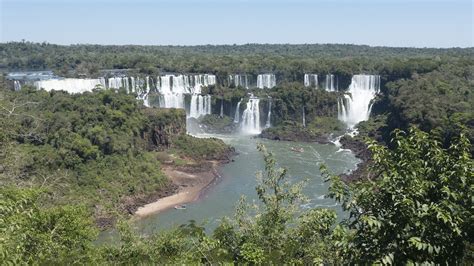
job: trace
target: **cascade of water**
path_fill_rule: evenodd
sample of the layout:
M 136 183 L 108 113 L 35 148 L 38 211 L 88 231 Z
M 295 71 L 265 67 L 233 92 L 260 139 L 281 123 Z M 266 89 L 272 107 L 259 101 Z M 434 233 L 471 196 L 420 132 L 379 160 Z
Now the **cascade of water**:
M 240 121 L 240 107 L 242 100 L 242 98 L 237 104 L 234 116 L 234 123 L 238 124 Z
M 205 115 L 210 114 L 211 114 L 211 95 L 206 95 L 204 96 L 195 94 L 191 96 L 191 100 L 190 107 L 189 117 L 198 118 Z
M 318 85 L 318 75 L 316 74 L 305 74 L 304 77 L 304 86 L 307 87 L 317 87 Z
M 216 76 L 208 74 L 200 74 L 198 75 L 165 75 L 157 77 L 156 85 L 159 93 L 160 93 L 160 107 L 165 108 L 184 108 L 184 94 L 188 94 L 197 95 L 201 93 L 203 87 L 216 84 Z
M 268 88 L 274 88 L 272 87 L 276 86 L 276 78 L 274 74 L 261 74 L 257 76 L 257 87 L 261 89 Z
M 20 81 L 16 80 L 14 80 L 14 90 L 17 91 L 21 90 L 21 85 Z
M 334 75 L 332 74 L 328 74 L 327 76 L 326 74 L 325 86 L 325 90 L 328 91 L 332 92 L 337 91 L 336 86 L 335 88 Z
M 127 77 L 112 77 L 107 80 L 107 88 L 112 89 L 116 89 L 125 88 L 128 92 L 130 88 L 129 84 L 128 79 Z
M 229 75 L 229 85 L 233 85 L 235 87 L 240 87 L 238 86 L 248 89 L 249 87 L 248 76 L 246 75 L 235 74 L 233 75 Z
M 338 118 L 346 124 L 350 128 L 354 128 L 354 126 L 360 122 L 368 119 L 370 114 L 373 100 L 380 89 L 380 76 L 376 75 L 354 75 L 348 90 L 349 95 L 344 95 L 344 98 L 340 98 L 338 102 Z
M 306 122 L 305 113 L 305 109 L 303 105 L 302 110 L 302 119 L 303 127 L 306 127 Z
M 258 98 L 251 97 L 247 103 L 246 109 L 244 111 L 242 116 L 242 120 L 241 129 L 244 134 L 260 134 L 261 132 L 260 123 L 259 100 Z
M 220 114 L 221 119 L 224 115 L 223 100 L 222 98 L 221 102 L 220 113 Z
M 90 91 L 98 86 L 105 87 L 105 78 L 91 79 L 83 79 L 68 78 L 64 79 L 54 79 L 34 81 L 34 85 L 39 89 L 43 88 L 48 91 L 55 90 L 62 90 L 66 91 L 70 93 L 80 93 Z
M 267 120 L 265 126 L 265 128 L 270 128 L 271 126 L 271 116 L 272 102 L 270 96 L 269 99 L 269 103 L 267 116 Z

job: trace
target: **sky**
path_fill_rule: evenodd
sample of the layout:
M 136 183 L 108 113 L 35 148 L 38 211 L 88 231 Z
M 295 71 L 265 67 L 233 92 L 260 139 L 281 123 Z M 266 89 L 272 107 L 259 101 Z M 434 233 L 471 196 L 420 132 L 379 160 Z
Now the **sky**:
M 80 43 L 101 44 L 186 45 L 213 44 L 281 43 L 336 43 L 365 44 L 373 46 L 418 47 L 474 47 L 473 18 L 474 9 L 472 0 L 292 0 L 134 0 L 0 0 L 0 42 L 19 41 L 46 42 L 60 44 L 76 44 Z

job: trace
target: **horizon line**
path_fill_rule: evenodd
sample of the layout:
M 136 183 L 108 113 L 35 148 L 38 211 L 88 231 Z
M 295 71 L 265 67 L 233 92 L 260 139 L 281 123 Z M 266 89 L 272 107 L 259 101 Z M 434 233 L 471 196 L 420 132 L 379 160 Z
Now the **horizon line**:
M 395 48 L 418 49 L 470 49 L 474 48 L 474 45 L 470 46 L 454 46 L 446 47 L 438 46 L 440 47 L 428 46 L 399 46 L 379 45 L 348 43 L 288 43 L 260 43 L 256 42 L 238 43 L 224 43 L 214 44 L 210 43 L 204 44 L 135 44 L 131 43 L 125 44 L 112 44 L 90 43 L 85 42 L 83 43 L 71 43 L 67 44 L 61 43 L 53 43 L 46 41 L 30 41 L 25 39 L 19 41 L 15 40 L 1 41 L 0 44 L 19 43 L 44 44 L 62 46 L 88 45 L 93 46 L 156 46 L 187 47 L 210 46 L 234 46 L 257 45 L 321 45 L 336 45 L 359 46 L 366 46 L 372 48 Z

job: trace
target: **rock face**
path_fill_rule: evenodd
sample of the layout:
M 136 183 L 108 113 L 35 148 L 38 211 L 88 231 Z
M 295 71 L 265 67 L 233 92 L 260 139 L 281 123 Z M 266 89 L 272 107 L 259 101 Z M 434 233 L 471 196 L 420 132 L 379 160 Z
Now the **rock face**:
M 357 166 L 357 169 L 349 174 L 343 174 L 342 177 L 346 182 L 350 182 L 368 178 L 368 168 L 371 163 L 371 154 L 366 145 L 362 140 L 348 136 L 342 137 L 340 141 L 344 149 L 350 149 L 354 153 L 356 157 L 362 160 Z
M 143 139 L 148 150 L 157 150 L 169 148 L 171 144 L 171 137 L 174 136 L 186 133 L 186 114 L 184 109 L 169 109 L 147 108 L 142 111 L 146 114 L 148 121 L 147 127 L 141 133 Z

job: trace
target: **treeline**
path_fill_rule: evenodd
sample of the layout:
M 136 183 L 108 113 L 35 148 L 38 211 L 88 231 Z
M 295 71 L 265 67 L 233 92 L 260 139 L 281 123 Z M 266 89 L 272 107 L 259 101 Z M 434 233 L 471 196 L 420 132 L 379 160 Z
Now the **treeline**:
M 415 74 L 409 79 L 402 79 L 387 83 L 380 96 L 374 103 L 372 117 L 366 122 L 361 123 L 360 127 L 363 134 L 389 144 L 391 138 L 390 133 L 396 129 L 407 130 L 410 126 L 415 126 L 427 132 L 432 131 L 441 142 L 448 144 L 452 139 L 462 128 L 466 128 L 468 138 L 474 142 L 474 115 L 472 111 L 474 107 L 474 68 L 472 64 L 459 62 L 455 64 L 444 64 L 435 70 L 424 74 Z
M 198 73 L 215 73 L 222 79 L 226 79 L 228 74 L 245 73 L 254 75 L 264 72 L 274 72 L 280 80 L 295 81 L 303 81 L 303 73 L 336 74 L 342 78 L 361 73 L 379 73 L 388 78 L 394 76 L 407 78 L 415 71 L 419 73 L 433 70 L 443 61 L 456 61 L 465 58 L 472 60 L 473 48 L 430 49 L 375 47 L 352 45 L 335 45 L 331 44 L 323 45 L 314 44 L 300 45 L 278 45 L 262 44 L 207 46 L 119 46 L 79 45 L 63 46 L 44 43 L 14 42 L 0 44 L 0 69 L 11 70 L 32 70 L 51 69 L 61 75 L 98 75 L 100 69 L 134 69 L 145 74 L 156 74 L 161 72 Z

